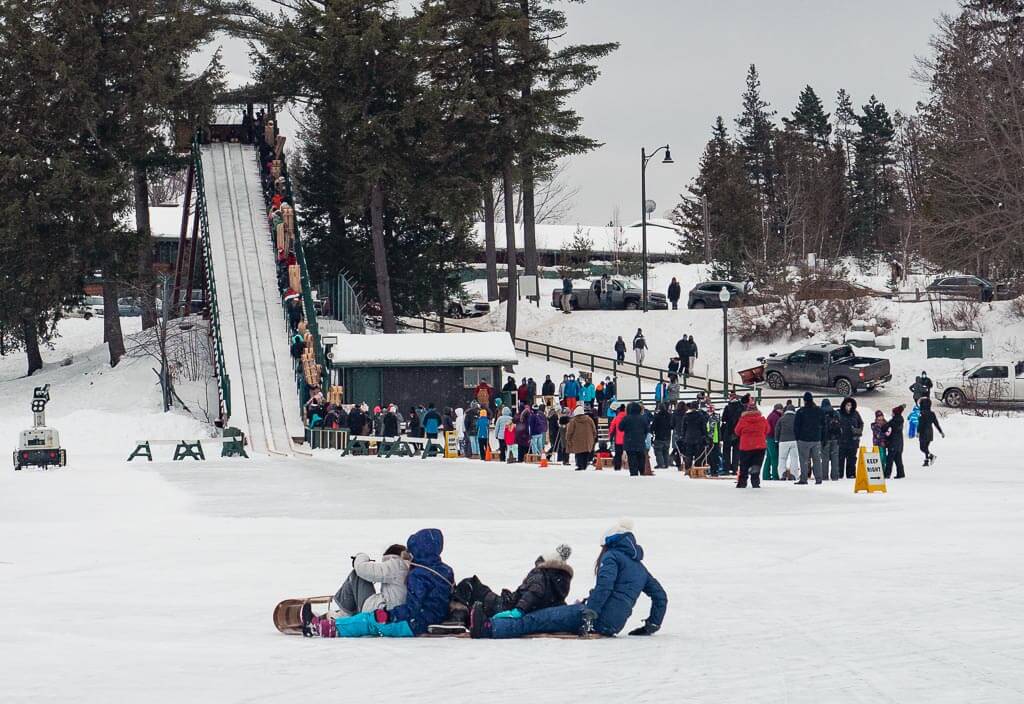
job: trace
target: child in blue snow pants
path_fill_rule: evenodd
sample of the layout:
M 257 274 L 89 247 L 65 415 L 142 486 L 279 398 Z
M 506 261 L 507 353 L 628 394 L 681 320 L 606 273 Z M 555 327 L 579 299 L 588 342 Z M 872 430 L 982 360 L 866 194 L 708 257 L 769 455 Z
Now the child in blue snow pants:
M 582 613 L 585 607 L 582 603 L 541 609 L 527 614 L 520 618 L 492 618 L 492 638 L 515 638 L 534 633 L 578 633 L 582 625 Z
M 367 636 L 390 637 L 413 637 L 413 633 L 406 621 L 401 621 L 390 623 L 377 623 L 373 612 L 364 612 L 349 617 L 337 618 L 335 622 L 337 637 L 363 637 Z

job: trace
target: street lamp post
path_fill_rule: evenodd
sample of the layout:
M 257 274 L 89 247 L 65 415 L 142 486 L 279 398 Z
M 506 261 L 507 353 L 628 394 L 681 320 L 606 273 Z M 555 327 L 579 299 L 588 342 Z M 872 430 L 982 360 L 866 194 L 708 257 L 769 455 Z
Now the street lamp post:
M 728 309 L 731 295 L 728 287 L 723 286 L 719 293 L 719 298 L 723 313 L 723 388 L 724 396 L 728 399 L 728 371 L 729 367 L 728 360 Z
M 645 147 L 641 149 L 641 175 L 642 197 L 642 248 L 643 312 L 648 312 L 648 263 L 647 240 L 646 166 L 651 159 L 660 152 L 664 150 L 665 154 L 662 163 L 667 164 L 674 163 L 671 157 L 670 148 L 667 144 L 647 155 Z

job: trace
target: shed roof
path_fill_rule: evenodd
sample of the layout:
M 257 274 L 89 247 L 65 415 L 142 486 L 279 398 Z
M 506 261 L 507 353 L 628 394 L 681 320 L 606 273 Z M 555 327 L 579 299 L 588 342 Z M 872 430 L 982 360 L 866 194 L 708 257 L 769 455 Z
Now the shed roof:
M 334 366 L 380 366 L 384 367 L 405 366 L 458 366 L 514 364 L 519 361 L 510 336 L 505 332 L 481 332 L 477 333 L 419 333 L 346 335 L 340 336 L 332 351 Z

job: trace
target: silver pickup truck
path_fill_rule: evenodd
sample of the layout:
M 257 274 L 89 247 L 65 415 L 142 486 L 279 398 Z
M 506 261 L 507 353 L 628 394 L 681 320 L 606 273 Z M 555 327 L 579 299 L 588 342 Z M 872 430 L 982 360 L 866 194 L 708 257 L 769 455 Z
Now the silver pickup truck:
M 887 359 L 856 356 L 850 346 L 823 343 L 807 346 L 788 354 L 780 355 L 773 354 L 764 360 L 764 379 L 772 389 L 781 389 L 788 386 L 834 388 L 843 396 L 849 396 L 859 390 L 876 388 L 891 379 L 890 363 Z

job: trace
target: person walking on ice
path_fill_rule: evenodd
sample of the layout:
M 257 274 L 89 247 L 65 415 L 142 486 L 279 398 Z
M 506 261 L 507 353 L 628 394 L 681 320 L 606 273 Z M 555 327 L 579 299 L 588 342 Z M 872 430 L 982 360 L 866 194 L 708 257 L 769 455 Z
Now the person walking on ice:
M 635 353 L 637 364 L 643 364 L 645 358 L 647 347 L 646 340 L 641 329 L 639 327 L 635 336 L 634 336 L 632 345 Z
M 602 545 L 595 569 L 596 582 L 588 597 L 580 603 L 539 609 L 520 618 L 489 619 L 482 603 L 475 603 L 470 614 L 470 635 L 474 638 L 492 638 L 499 639 L 516 638 L 536 633 L 573 633 L 585 636 L 592 634 L 614 636 L 623 630 L 641 594 L 646 594 L 651 600 L 651 610 L 643 625 L 628 632 L 629 636 L 651 636 L 660 629 L 667 610 L 667 595 L 658 581 L 643 564 L 644 551 L 636 542 L 633 521 L 621 518 L 602 538 Z
M 932 408 L 931 399 L 927 397 L 922 397 L 919 402 L 920 413 L 919 414 L 917 434 L 918 434 L 920 448 L 924 456 L 923 466 L 927 467 L 935 462 L 936 456 L 930 452 L 930 445 L 934 439 L 933 426 L 944 439 L 944 433 Z

